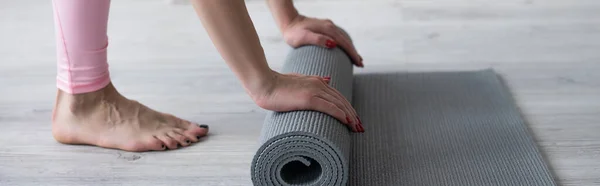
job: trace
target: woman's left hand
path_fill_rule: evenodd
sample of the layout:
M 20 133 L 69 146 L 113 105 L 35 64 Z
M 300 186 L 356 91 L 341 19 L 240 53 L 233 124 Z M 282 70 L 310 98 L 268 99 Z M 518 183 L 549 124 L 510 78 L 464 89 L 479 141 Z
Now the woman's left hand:
M 332 48 L 339 46 L 347 52 L 356 66 L 362 67 L 364 66 L 362 57 L 357 52 L 354 46 L 350 40 L 331 20 L 306 17 L 301 15 L 298 15 L 286 26 L 282 29 L 284 38 L 287 43 L 293 47 L 298 47 L 304 45 L 316 45 L 328 48 Z

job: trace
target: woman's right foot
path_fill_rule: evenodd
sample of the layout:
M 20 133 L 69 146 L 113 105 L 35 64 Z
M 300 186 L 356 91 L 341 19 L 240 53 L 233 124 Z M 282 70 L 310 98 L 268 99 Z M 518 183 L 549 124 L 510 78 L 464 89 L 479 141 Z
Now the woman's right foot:
M 155 111 L 133 100 L 126 99 L 110 84 L 98 91 L 74 95 L 58 90 L 57 98 L 52 117 L 52 132 L 55 139 L 59 142 L 66 144 L 82 144 L 122 150 L 139 152 L 143 151 L 175 149 L 181 146 L 187 146 L 198 141 L 208 133 L 208 126 L 195 124 L 168 114 Z

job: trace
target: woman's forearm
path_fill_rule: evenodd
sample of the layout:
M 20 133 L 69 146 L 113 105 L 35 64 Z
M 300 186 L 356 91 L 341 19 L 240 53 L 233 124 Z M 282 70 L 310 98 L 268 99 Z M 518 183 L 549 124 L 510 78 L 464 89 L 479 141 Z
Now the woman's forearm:
M 275 21 L 281 30 L 283 31 L 283 30 L 294 18 L 298 17 L 299 14 L 297 10 L 294 6 L 292 0 L 267 0 L 268 5 L 273 17 L 274 17 Z
M 273 72 L 267 64 L 263 49 L 261 45 L 253 24 L 247 12 L 245 1 L 239 0 L 192 0 L 193 6 L 209 36 L 217 49 L 228 65 L 244 85 L 247 91 L 251 91 L 262 88 L 263 84 L 273 78 Z
M 355 111 L 347 100 L 339 92 L 329 85 L 329 78 L 308 76 L 280 74 L 273 71 L 269 68 L 256 31 L 249 16 L 243 0 L 191 0 L 196 11 L 215 46 L 230 67 L 243 83 L 246 90 L 258 106 L 265 109 L 281 112 L 297 110 L 313 110 L 329 114 L 350 127 L 356 132 L 364 132 Z M 289 26 L 296 25 L 289 18 L 294 16 L 295 10 L 290 1 L 282 0 L 274 0 L 269 3 L 280 27 L 289 30 Z M 298 37 L 304 31 L 304 36 L 312 34 L 306 30 L 296 29 Z

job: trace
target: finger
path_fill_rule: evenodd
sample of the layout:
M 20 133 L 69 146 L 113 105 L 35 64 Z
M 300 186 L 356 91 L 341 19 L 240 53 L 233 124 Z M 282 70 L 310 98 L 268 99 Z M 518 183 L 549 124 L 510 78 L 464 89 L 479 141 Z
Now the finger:
M 358 132 L 361 130 L 358 128 L 358 124 L 356 120 L 353 119 L 351 119 L 356 117 L 352 116 L 351 112 L 345 104 L 344 105 L 345 100 L 340 100 L 340 98 L 329 98 L 331 99 L 335 99 L 334 102 L 334 104 L 338 105 L 338 107 L 342 108 L 344 111 L 347 117 L 345 119 L 348 126 L 353 129 L 354 132 Z
M 364 131 L 364 129 L 362 125 L 360 124 L 357 125 L 358 129 L 358 133 L 359 132 L 363 133 Z
M 331 79 L 331 77 L 329 76 L 324 76 L 326 77 L 322 77 L 323 81 L 327 84 L 329 84 L 329 83 Z
M 314 75 L 310 75 L 306 77 L 312 78 L 316 78 L 322 80 L 326 79 L 330 79 L 332 77 L 328 76 L 320 76 Z M 303 76 L 307 76 L 305 75 L 300 75 Z
M 324 88 L 326 92 L 334 97 L 335 97 L 336 101 L 338 101 L 344 108 L 344 109 L 349 117 L 348 119 L 350 120 L 351 124 L 355 125 L 359 124 L 359 122 L 358 117 L 356 112 L 352 106 L 346 98 L 338 91 L 332 87 L 328 85 L 323 85 L 327 87 Z
M 315 96 L 311 98 L 309 105 L 310 109 L 322 112 L 334 117 L 343 123 L 347 125 L 348 125 L 347 121 L 345 121 L 346 116 L 344 111 L 331 102 L 328 101 L 320 97 Z M 356 132 L 357 130 L 354 128 L 351 129 Z
M 360 67 L 364 67 L 361 56 L 357 52 L 355 47 L 346 34 L 343 33 L 340 29 L 336 27 L 335 29 L 340 39 L 340 41 L 337 41 L 341 44 L 339 45 L 345 49 L 343 50 L 346 50 L 353 60 L 356 65 Z
M 322 76 L 312 75 L 308 75 L 297 73 L 288 73 L 285 75 L 289 75 L 299 77 L 303 77 L 316 78 L 321 79 L 326 77 L 330 77 L 328 76 Z
M 359 117 L 355 109 L 354 108 L 346 98 L 338 91 L 332 87 L 328 85 L 326 85 L 328 90 L 326 90 L 328 93 L 333 94 L 337 96 L 337 99 L 342 100 L 346 109 L 345 110 L 351 112 L 349 113 L 353 116 L 352 119 L 353 119 L 352 123 L 357 127 L 359 132 L 364 132 L 364 130 L 362 126 L 362 122 Z
M 301 40 L 302 45 L 316 45 L 321 46 L 327 48 L 333 48 L 337 46 L 337 45 L 333 38 L 330 37 L 325 35 L 309 31 L 307 31 L 304 35 L 304 36 Z
M 326 83 L 326 84 L 330 84 L 329 83 L 331 79 L 331 77 L 329 76 L 319 76 L 313 75 L 309 76 L 297 73 L 289 73 L 285 75 L 289 75 L 297 77 L 302 77 L 315 78 L 320 80 Z
M 324 21 L 326 22 L 320 27 L 318 32 L 324 34 L 329 37 L 333 38 L 333 39 L 340 47 L 346 51 L 351 58 L 354 64 L 361 67 L 363 66 L 362 61 L 355 48 L 348 38 L 341 31 L 336 25 L 331 22 Z
M 330 83 L 328 82 L 332 79 L 331 78 L 330 76 L 320 76 L 312 75 L 308 76 L 300 74 L 295 74 L 295 76 L 303 77 L 314 78 L 318 79 L 327 83 Z
M 356 118 L 356 123 L 358 123 L 363 124 L 360 121 L 359 117 L 356 111 L 352 105 L 350 103 L 345 97 L 345 96 L 340 93 L 342 92 L 340 92 L 331 86 L 328 85 L 328 89 L 329 88 L 331 93 L 336 94 L 336 95 L 344 100 L 345 100 L 346 105 L 348 106 L 349 110 L 351 110 L 354 117 L 355 116 Z
M 354 109 L 345 97 L 340 93 L 332 87 L 326 84 L 321 85 L 325 87 L 321 87 L 324 92 L 325 93 L 319 94 L 325 99 L 332 102 L 342 109 L 346 114 L 347 118 L 346 119 L 348 124 L 352 127 L 358 129 L 358 126 L 360 123 L 356 113 Z
M 352 114 L 352 113 L 345 104 L 345 98 L 344 100 L 339 98 L 339 97 L 334 94 L 330 93 L 330 91 L 328 90 L 322 90 L 325 91 L 318 96 L 334 104 L 343 111 L 344 111 L 346 117 L 343 119 L 350 125 L 355 125 L 356 123 Z M 323 88 L 326 89 L 328 88 Z

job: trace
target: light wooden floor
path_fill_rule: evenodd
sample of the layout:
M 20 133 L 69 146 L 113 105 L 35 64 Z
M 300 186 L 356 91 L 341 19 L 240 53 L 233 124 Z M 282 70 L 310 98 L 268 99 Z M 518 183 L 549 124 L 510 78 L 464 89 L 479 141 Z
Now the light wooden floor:
M 265 111 L 254 105 L 220 58 L 189 5 L 168 5 L 165 1 L 129 0 L 113 1 L 109 26 L 110 45 L 109 57 L 113 82 L 122 93 L 156 109 L 210 125 L 212 134 L 204 142 L 188 148 L 167 152 L 133 153 L 83 146 L 67 146 L 56 143 L 51 136 L 50 116 L 55 94 L 55 55 L 51 1 L 0 1 L 0 132 L 0 185 L 250 185 L 249 168 Z M 532 131 L 561 185 L 600 186 L 600 1 L 594 0 L 411 0 L 393 1 L 341 0 L 335 1 L 314 0 L 297 2 L 297 7 L 306 15 L 330 18 L 350 32 L 367 66 L 356 71 L 425 71 L 494 68 L 504 77 Z M 270 64 L 275 69 L 279 69 L 289 48 L 282 41 L 264 1 L 248 1 L 248 6 L 259 33 Z

